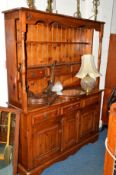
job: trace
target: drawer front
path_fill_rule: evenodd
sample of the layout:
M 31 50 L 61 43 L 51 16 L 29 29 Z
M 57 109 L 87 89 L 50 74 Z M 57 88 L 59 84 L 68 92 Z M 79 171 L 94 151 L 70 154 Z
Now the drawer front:
M 39 113 L 39 112 L 35 114 L 32 115 L 32 126 L 34 126 L 42 122 L 49 120 L 56 120 L 58 118 L 59 112 L 57 108 L 56 110 L 54 110 L 42 112 Z
M 76 110 L 80 108 L 80 102 L 75 102 L 77 103 L 70 104 L 65 106 L 61 108 L 61 113 L 63 114 L 68 112 L 69 110 L 69 112 L 72 111 Z
M 81 107 L 85 107 L 93 104 L 101 102 L 100 101 L 100 95 L 94 95 L 96 96 L 89 97 L 81 101 Z
M 41 78 L 45 77 L 46 73 L 47 75 L 47 71 L 48 70 L 44 69 L 40 68 L 42 69 L 29 69 L 27 72 L 27 78 L 30 80 Z
M 71 72 L 71 66 L 69 65 L 64 65 L 60 66 L 57 66 L 55 69 L 55 73 L 54 71 L 55 75 L 56 76 L 65 75 L 69 75 Z

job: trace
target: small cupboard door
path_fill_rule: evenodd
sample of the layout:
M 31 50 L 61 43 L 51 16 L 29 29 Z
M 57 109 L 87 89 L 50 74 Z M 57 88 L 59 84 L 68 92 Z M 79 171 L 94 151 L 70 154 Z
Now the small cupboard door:
M 62 144 L 61 149 L 63 152 L 63 150 L 75 145 L 78 141 L 78 136 L 79 120 L 79 114 L 78 110 L 74 110 L 72 111 L 68 111 L 66 115 L 65 113 L 62 119 Z
M 99 111 L 99 107 L 98 105 L 94 105 L 94 107 L 86 108 L 82 110 L 81 109 L 80 117 L 80 121 L 79 132 L 80 130 L 79 135 L 79 137 L 80 139 L 90 136 L 91 133 L 96 132 L 97 129 L 98 131 L 99 126 L 98 128 L 99 123 L 99 119 L 100 115 Z
M 53 110 L 55 111 L 50 111 L 46 113 L 47 112 L 37 115 L 39 116 L 35 116 L 33 120 L 34 120 L 33 131 L 32 142 L 33 158 L 33 162 L 34 166 L 41 164 L 46 161 L 49 160 L 57 154 L 58 154 L 61 149 L 61 131 L 60 118 L 57 113 L 57 110 Z

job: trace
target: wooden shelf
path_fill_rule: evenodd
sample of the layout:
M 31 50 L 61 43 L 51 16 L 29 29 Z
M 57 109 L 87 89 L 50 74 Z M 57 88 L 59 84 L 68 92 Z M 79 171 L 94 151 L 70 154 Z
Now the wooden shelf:
M 69 44 L 79 44 L 84 45 L 82 44 L 86 45 L 90 45 L 92 43 L 88 42 L 72 42 L 68 41 L 64 42 L 54 41 L 27 41 L 25 42 L 28 46 L 28 44 L 32 45 L 31 44 L 33 45 L 38 44 L 58 44 L 59 45 L 64 44 L 68 45 Z M 21 41 L 16 41 L 17 44 L 21 44 Z

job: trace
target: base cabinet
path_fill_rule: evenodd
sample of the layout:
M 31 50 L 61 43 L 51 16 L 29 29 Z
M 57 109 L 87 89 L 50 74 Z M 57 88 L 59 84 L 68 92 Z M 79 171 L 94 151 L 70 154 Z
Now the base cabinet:
M 78 150 L 82 146 L 87 143 L 95 141 L 98 137 L 100 109 L 100 104 L 101 92 L 99 92 L 94 94 L 82 97 L 82 99 L 76 99 L 72 101 L 68 101 L 49 106 L 40 110 L 33 110 L 28 113 L 22 117 L 22 123 L 25 124 L 21 127 L 23 132 L 20 137 L 20 153 L 18 170 L 21 175 L 25 175 L 29 174 L 32 175 L 36 175 L 40 174 L 42 170 L 50 165 L 55 162 L 64 159 L 70 155 Z M 25 159 L 23 156 L 25 151 L 25 155 L 27 155 Z M 24 137 L 24 129 L 26 134 Z

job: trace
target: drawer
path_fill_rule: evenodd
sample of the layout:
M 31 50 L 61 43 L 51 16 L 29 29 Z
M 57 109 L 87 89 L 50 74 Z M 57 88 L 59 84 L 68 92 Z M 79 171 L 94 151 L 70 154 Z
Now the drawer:
M 82 100 L 81 103 L 81 107 L 85 107 L 93 104 L 101 102 L 100 101 L 100 95 L 94 95 L 96 96 L 87 97 L 87 98 Z
M 55 75 L 55 76 L 68 75 L 71 73 L 71 66 L 69 65 L 63 65 L 55 67 L 55 73 L 54 71 Z
M 61 113 L 64 114 L 62 113 L 67 113 L 68 111 L 72 111 L 76 110 L 80 108 L 80 102 L 75 102 L 77 103 L 70 104 L 61 108 Z
M 75 64 L 71 66 L 71 74 L 75 75 L 79 70 L 80 68 L 80 64 Z
M 39 112 L 35 114 L 32 115 L 32 126 L 34 126 L 38 124 L 39 123 L 49 120 L 54 120 L 58 119 L 59 112 L 57 108 L 56 110 L 48 111 L 44 112 L 46 111 L 42 112 L 40 112 L 39 114 Z
M 27 78 L 30 80 L 41 78 L 45 77 L 46 73 L 47 75 L 47 70 L 45 68 L 41 68 L 37 69 L 33 68 L 35 69 L 28 69 L 27 74 Z

